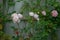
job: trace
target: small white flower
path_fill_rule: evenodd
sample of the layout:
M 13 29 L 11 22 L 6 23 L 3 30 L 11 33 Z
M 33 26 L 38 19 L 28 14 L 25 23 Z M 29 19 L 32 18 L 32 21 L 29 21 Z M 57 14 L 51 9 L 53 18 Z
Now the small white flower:
M 44 15 L 46 15 L 46 11 L 42 11 L 42 15 L 46 16 Z
M 17 13 L 14 13 L 10 16 L 12 17 L 17 16 Z
M 18 14 L 18 16 L 21 20 L 23 17 L 23 15 L 22 14 Z
M 31 16 L 34 16 L 34 13 L 33 12 L 29 12 L 30 17 Z
M 20 21 L 20 20 L 17 13 L 13 13 L 11 16 L 14 23 L 19 23 Z
M 19 19 L 19 17 L 18 16 L 14 16 L 12 19 L 14 23 L 16 23 L 20 22 Z
M 35 13 L 33 17 L 36 19 L 40 16 L 36 14 Z
M 39 15 L 38 14 L 34 14 L 33 18 L 34 17 L 38 22 L 39 20 Z

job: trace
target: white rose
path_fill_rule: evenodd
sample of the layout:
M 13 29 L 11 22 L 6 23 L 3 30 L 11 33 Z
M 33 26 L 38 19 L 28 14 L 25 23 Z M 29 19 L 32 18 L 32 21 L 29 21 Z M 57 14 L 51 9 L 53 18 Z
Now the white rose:
M 34 13 L 33 12 L 29 12 L 30 17 L 31 16 L 34 16 Z
M 18 16 L 21 20 L 23 17 L 23 15 L 22 14 L 18 14 Z
M 14 23 L 19 23 L 20 21 L 20 20 L 17 13 L 13 13 L 11 16 Z
M 14 16 L 12 19 L 14 23 L 19 23 L 20 21 L 18 16 Z
M 34 16 L 33 17 L 37 20 L 39 21 L 39 15 L 38 14 L 34 14 Z
M 35 13 L 33 17 L 36 19 L 40 16 L 36 14 Z
M 46 16 L 44 15 L 46 15 L 46 11 L 42 11 L 42 15 Z
M 17 16 L 17 13 L 14 13 L 10 16 L 12 17 Z

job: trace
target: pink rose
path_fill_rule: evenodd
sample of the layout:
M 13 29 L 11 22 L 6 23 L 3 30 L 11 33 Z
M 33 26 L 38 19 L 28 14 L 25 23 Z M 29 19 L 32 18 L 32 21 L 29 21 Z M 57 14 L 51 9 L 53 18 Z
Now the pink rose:
M 42 15 L 46 16 L 46 11 L 42 11 Z
M 58 12 L 55 10 L 52 11 L 52 16 L 55 17 L 59 16 L 58 15 Z

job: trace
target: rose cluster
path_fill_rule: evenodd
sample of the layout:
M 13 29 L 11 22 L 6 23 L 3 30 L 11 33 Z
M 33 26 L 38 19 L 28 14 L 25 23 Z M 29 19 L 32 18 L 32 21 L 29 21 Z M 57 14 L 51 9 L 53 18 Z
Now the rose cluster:
M 15 13 L 14 12 L 11 16 L 14 23 L 19 23 L 20 21 L 23 17 L 23 15 L 19 13 L 20 14 Z
M 11 16 L 14 23 L 19 23 L 20 21 L 23 17 L 23 15 L 19 13 L 13 13 Z M 29 16 L 30 16 L 37 20 L 38 22 L 39 20 L 39 15 L 33 12 L 29 12 Z M 57 10 L 53 10 L 51 13 L 52 17 L 57 17 L 58 15 L 58 14 Z M 42 11 L 42 13 L 41 11 L 42 15 L 46 16 L 46 11 Z
M 57 10 L 53 10 L 51 13 L 52 17 L 57 17 L 58 15 L 58 14 Z M 42 15 L 46 16 L 46 11 L 42 11 L 42 13 L 41 11 Z
M 34 18 L 39 21 L 39 15 L 32 12 L 29 12 L 29 16 L 30 16 Z

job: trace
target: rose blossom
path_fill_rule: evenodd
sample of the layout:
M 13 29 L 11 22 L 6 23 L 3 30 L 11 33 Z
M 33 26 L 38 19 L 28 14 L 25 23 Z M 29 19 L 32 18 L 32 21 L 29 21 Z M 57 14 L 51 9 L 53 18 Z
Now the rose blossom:
M 14 13 L 10 16 L 13 17 L 17 16 L 17 13 Z
M 35 13 L 33 17 L 36 18 L 38 18 L 40 16 L 36 14 Z
M 52 11 L 52 16 L 55 17 L 59 16 L 58 15 L 58 12 L 55 10 Z
M 33 17 L 37 20 L 39 20 L 39 15 L 38 14 L 34 14 L 34 16 Z
M 23 15 L 22 14 L 18 14 L 18 16 L 21 20 L 23 17 Z
M 42 15 L 46 16 L 46 11 L 42 11 Z
M 19 23 L 20 21 L 18 16 L 14 16 L 12 19 L 14 23 Z
M 33 12 L 29 12 L 30 17 L 31 16 L 34 16 L 34 13 Z
M 22 16 L 16 13 L 13 13 L 11 16 L 14 23 L 19 23 L 20 22 L 20 18 L 19 20 L 20 16 L 22 17 Z

